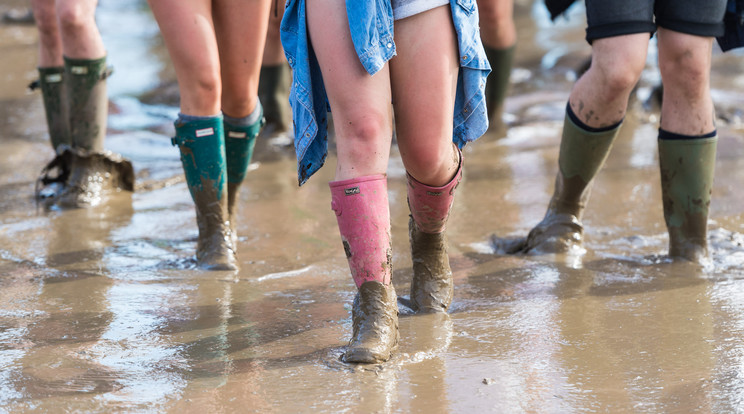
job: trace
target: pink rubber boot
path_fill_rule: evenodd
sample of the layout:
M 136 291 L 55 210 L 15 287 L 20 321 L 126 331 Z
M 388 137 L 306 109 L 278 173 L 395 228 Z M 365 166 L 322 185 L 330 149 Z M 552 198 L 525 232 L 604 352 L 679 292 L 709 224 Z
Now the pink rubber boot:
M 458 148 L 460 163 L 453 179 L 443 187 L 432 187 L 419 182 L 407 173 L 408 189 L 408 202 L 411 213 L 409 221 L 409 236 L 413 266 L 413 277 L 411 285 L 410 301 L 414 309 L 419 312 L 445 312 L 451 303 L 453 295 L 453 280 L 447 250 L 447 243 L 444 230 L 454 198 L 455 190 L 461 179 L 463 158 Z
M 398 343 L 398 317 L 397 298 L 391 282 L 392 266 L 392 257 L 389 208 L 387 192 L 387 179 L 385 175 L 374 175 L 329 183 L 332 194 L 332 208 L 336 214 L 340 233 L 352 276 L 358 288 L 352 309 L 353 334 L 348 347 L 343 356 L 344 362 L 379 363 L 388 359 Z

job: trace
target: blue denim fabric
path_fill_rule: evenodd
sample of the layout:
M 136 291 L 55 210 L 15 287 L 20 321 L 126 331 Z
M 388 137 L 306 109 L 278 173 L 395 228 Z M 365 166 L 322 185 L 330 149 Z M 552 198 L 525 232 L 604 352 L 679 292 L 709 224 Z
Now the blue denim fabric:
M 305 0 L 288 0 L 281 24 L 281 39 L 287 60 L 293 71 L 293 79 L 289 99 L 292 107 L 295 138 L 295 147 L 298 163 L 298 181 L 301 186 L 324 164 L 327 154 L 327 97 L 319 65 L 310 45 L 307 25 Z M 490 67 L 481 42 L 478 24 L 478 11 L 474 0 L 450 0 L 453 22 L 457 33 L 461 67 L 458 79 L 454 116 L 453 140 L 460 148 L 484 134 L 488 127 L 488 117 L 485 106 L 484 88 Z M 368 1 L 346 0 L 346 9 L 350 24 L 352 41 L 361 63 L 370 75 L 376 74 L 396 53 L 395 43 L 393 39 L 393 15 L 389 0 L 374 0 Z

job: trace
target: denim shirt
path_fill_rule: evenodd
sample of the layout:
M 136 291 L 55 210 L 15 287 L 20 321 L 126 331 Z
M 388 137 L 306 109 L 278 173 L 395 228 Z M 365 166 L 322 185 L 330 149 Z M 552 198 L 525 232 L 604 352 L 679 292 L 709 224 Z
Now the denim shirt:
M 298 162 L 298 181 L 301 186 L 324 164 L 327 154 L 327 96 L 318 62 L 310 44 L 307 25 L 305 0 L 288 0 L 281 24 L 281 39 L 287 60 L 293 71 L 293 80 L 289 98 L 292 109 L 295 135 L 294 143 Z M 484 134 L 488 127 L 488 116 L 486 112 L 484 90 L 490 67 L 481 42 L 478 24 L 478 11 L 474 0 L 450 0 L 453 23 L 456 30 L 460 57 L 460 69 L 458 77 L 454 111 L 453 140 L 460 148 Z M 351 38 L 360 61 L 370 75 L 374 75 L 396 54 L 393 25 L 393 17 L 390 0 L 372 0 L 368 1 L 346 0 L 346 10 L 350 24 Z

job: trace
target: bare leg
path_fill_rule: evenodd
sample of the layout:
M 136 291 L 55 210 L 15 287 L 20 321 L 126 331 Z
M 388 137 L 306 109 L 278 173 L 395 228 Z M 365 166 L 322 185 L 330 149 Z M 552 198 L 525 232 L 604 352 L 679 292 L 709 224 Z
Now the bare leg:
M 231 117 L 240 118 L 247 116 L 253 111 L 257 103 L 257 95 L 260 69 L 268 23 L 267 18 L 271 2 L 267 0 L 217 0 L 214 6 L 214 23 L 220 55 L 221 71 L 223 85 L 222 102 L 222 110 Z
M 459 156 L 452 144 L 453 112 L 459 63 L 455 33 L 449 8 L 443 6 L 396 22 L 395 35 L 398 54 L 390 63 L 396 126 L 399 147 L 406 170 L 418 181 L 434 186 L 441 186 L 451 181 L 459 165 Z
M 39 56 L 38 67 L 58 67 L 63 65 L 63 61 L 62 42 L 60 34 L 60 30 L 56 13 L 55 0 L 32 0 L 32 7 L 34 12 L 34 16 L 39 34 Z
M 348 26 L 344 2 L 339 0 L 309 0 L 308 5 L 308 21 L 311 41 L 319 62 L 332 111 L 336 137 L 338 161 L 335 180 L 339 180 L 386 173 L 392 136 L 392 115 L 390 105 L 391 99 L 389 70 L 386 66 L 373 76 L 369 75 L 360 63 L 353 46 Z
M 57 12 L 61 33 L 64 55 L 69 58 L 80 59 L 96 59 L 106 56 L 106 51 L 95 21 L 95 11 L 97 4 L 97 0 L 57 0 Z
M 149 0 L 150 4 L 163 36 L 175 69 L 181 95 L 181 112 L 189 115 L 210 116 L 220 113 L 221 103 L 221 86 L 218 48 L 212 20 L 212 5 L 210 0 Z

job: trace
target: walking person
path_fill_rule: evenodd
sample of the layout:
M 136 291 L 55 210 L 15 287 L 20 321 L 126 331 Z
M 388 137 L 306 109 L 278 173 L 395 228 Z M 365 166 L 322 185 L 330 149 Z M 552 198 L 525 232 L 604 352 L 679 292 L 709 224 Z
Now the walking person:
M 709 82 L 713 39 L 723 33 L 722 21 L 727 0 L 631 0 L 586 0 L 587 26 L 586 39 L 592 46 L 592 61 L 588 70 L 575 84 L 567 104 L 554 191 L 544 218 L 512 252 L 551 252 L 582 251 L 583 235 L 582 217 L 588 200 L 592 183 L 608 155 L 624 119 L 630 93 L 638 81 L 645 65 L 650 35 L 657 34 L 659 66 L 664 87 L 658 138 L 658 147 L 664 215 L 669 235 L 669 256 L 699 263 L 708 261 L 707 222 L 713 182 L 717 136 Z
M 108 99 L 106 81 L 111 72 L 106 65 L 106 51 L 95 20 L 96 0 L 31 0 L 32 7 L 39 34 L 38 85 L 41 90 L 51 144 L 58 156 L 43 171 L 40 183 L 46 186 L 38 195 L 46 199 L 46 203 L 67 207 L 83 207 L 99 204 L 107 191 L 122 189 L 133 191 L 134 175 L 131 163 L 117 155 L 104 150 L 108 111 Z
M 460 148 L 481 136 L 488 126 L 483 90 L 489 67 L 477 30 L 478 14 L 475 1 L 381 0 L 366 2 L 334 0 L 289 0 L 282 23 L 282 41 L 294 78 L 290 95 L 295 125 L 295 144 L 298 161 L 298 178 L 301 185 L 324 164 L 327 152 L 327 107 L 332 111 L 338 160 L 334 181 L 330 183 L 332 203 L 351 273 L 358 290 L 352 307 L 353 335 L 342 359 L 347 362 L 375 363 L 387 360 L 397 345 L 398 333 L 396 293 L 391 282 L 392 264 L 389 209 L 386 172 L 393 132 L 393 112 L 399 150 L 407 172 L 408 204 L 410 209 L 409 232 L 414 272 L 410 295 L 412 306 L 419 312 L 445 312 L 452 301 L 453 283 L 447 250 L 445 227 L 456 188 L 461 178 L 463 161 Z
M 257 96 L 261 60 L 266 36 L 270 0 L 148 0 L 160 28 L 176 72 L 181 100 L 173 144 L 179 147 L 186 181 L 196 209 L 196 217 L 199 233 L 196 252 L 197 265 L 206 270 L 237 270 L 235 221 L 238 190 L 245 177 L 251 160 L 256 139 L 264 123 L 262 107 Z

